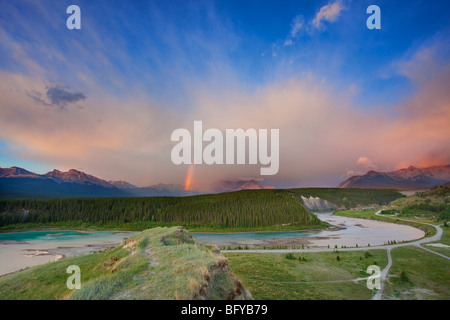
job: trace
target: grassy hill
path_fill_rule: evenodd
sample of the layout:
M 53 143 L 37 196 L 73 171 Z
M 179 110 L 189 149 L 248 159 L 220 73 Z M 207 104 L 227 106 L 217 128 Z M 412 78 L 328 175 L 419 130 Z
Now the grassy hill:
M 145 231 L 124 241 L 120 246 L 99 253 L 64 259 L 1 277 L 0 282 L 0 300 L 9 299 L 252 299 L 251 295 L 241 284 L 231 271 L 227 259 L 222 256 L 216 247 L 199 244 L 185 229 L 177 227 L 170 228 L 157 228 Z M 67 279 L 70 275 L 65 272 L 69 265 L 78 265 L 81 271 L 81 290 L 69 290 L 66 286 Z
M 406 198 L 399 199 L 393 202 L 390 207 L 390 210 L 385 210 L 384 213 L 389 214 L 397 213 L 407 217 L 420 217 L 435 220 L 450 220 L 450 187 L 443 186 L 441 187 L 437 187 L 431 190 L 417 193 Z

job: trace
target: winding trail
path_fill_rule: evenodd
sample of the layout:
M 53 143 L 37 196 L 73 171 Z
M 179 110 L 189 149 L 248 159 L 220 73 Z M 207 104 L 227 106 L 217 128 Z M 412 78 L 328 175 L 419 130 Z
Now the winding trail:
M 363 278 L 359 278 L 351 279 L 339 280 L 319 281 L 283 281 L 269 280 L 265 280 L 246 278 L 242 280 L 247 281 L 251 281 L 267 283 L 272 283 L 293 284 L 304 284 L 325 283 L 339 283 L 352 282 L 356 283 L 360 281 L 366 280 L 369 278 L 367 277 Z
M 385 217 L 404 221 L 418 223 L 428 225 L 434 227 L 436 231 L 435 235 L 427 238 L 426 237 L 414 242 L 406 244 L 404 245 L 413 245 L 418 247 L 429 252 L 444 258 L 450 261 L 450 258 L 444 255 L 431 250 L 422 246 L 420 244 L 433 242 L 441 240 L 443 231 L 440 225 L 435 225 L 428 223 L 413 221 L 411 220 L 388 216 Z M 372 300 L 381 300 L 384 287 L 386 281 L 388 276 L 389 271 L 392 265 L 392 259 L 391 252 L 392 248 L 388 248 L 387 251 L 388 260 L 388 264 L 382 271 L 380 276 L 381 276 L 380 288 L 375 294 L 372 298 Z M 375 215 L 380 216 L 382 209 L 375 213 Z
M 431 226 L 435 228 L 436 232 L 433 236 L 423 238 L 413 241 L 403 243 L 366 247 L 359 247 L 335 249 L 330 248 L 314 249 L 268 249 L 264 250 L 260 249 L 234 250 L 221 250 L 221 252 L 226 253 L 238 252 L 239 253 L 259 253 L 268 254 L 275 253 L 279 254 L 288 253 L 311 253 L 351 251 L 364 251 L 382 249 L 386 249 L 388 259 L 388 263 L 385 268 L 381 271 L 380 278 L 380 289 L 373 295 L 372 300 L 381 300 L 384 287 L 389 274 L 389 271 L 393 263 L 391 253 L 392 249 L 408 246 L 415 246 L 434 254 L 446 259 L 450 261 L 450 257 L 431 250 L 422 246 L 422 244 L 440 241 L 443 233 L 441 226 L 423 222 L 419 222 L 390 216 L 383 216 L 383 217 L 410 222 L 422 224 Z M 244 280 L 251 281 L 282 283 L 326 283 L 357 282 L 368 278 L 358 278 L 356 279 L 339 280 L 316 282 L 288 282 L 268 280 L 246 279 Z M 383 208 L 375 213 L 375 215 L 379 216 L 383 210 Z
M 389 271 L 391 267 L 393 262 L 392 261 L 391 250 L 393 250 L 389 248 L 387 251 L 388 263 L 385 268 L 381 271 L 380 278 L 380 289 L 376 291 L 372 298 L 372 300 L 381 300 L 382 294 L 386 280 L 387 280 Z

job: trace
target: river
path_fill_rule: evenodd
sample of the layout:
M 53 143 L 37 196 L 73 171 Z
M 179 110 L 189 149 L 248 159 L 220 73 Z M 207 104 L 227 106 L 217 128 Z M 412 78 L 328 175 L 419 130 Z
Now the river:
M 194 233 L 195 237 L 201 242 L 207 244 L 215 244 L 221 248 L 241 246 L 247 246 L 251 248 L 275 247 L 279 246 L 298 247 L 323 248 L 341 246 L 353 247 L 357 245 L 360 246 L 373 246 L 382 245 L 390 241 L 394 241 L 398 242 L 415 240 L 424 237 L 425 233 L 421 230 L 405 225 L 369 220 L 337 216 L 330 212 L 325 213 L 315 213 L 321 220 L 329 223 L 337 228 L 322 230 L 315 230 L 288 232 L 255 232 L 233 233 Z
M 315 213 L 322 220 L 338 228 L 331 229 L 288 232 L 255 232 L 233 233 L 193 233 L 200 242 L 207 244 L 215 244 L 221 248 L 243 246 L 241 247 L 257 248 L 283 246 L 300 248 L 303 244 L 304 248 L 331 248 L 345 246 L 349 247 L 360 246 L 373 246 L 382 245 L 390 241 L 398 242 L 415 240 L 421 238 L 425 235 L 423 231 L 409 226 L 369 220 L 336 216 L 331 213 Z M 129 232 L 112 232 L 46 231 L 27 232 L 0 234 L 0 275 L 67 257 L 90 253 L 120 244 L 121 240 L 135 233 Z
M 112 231 L 98 232 L 66 231 L 34 231 L 30 232 L 8 233 L 0 234 L 0 275 L 2 275 L 26 268 L 61 259 L 61 258 L 74 256 L 91 253 L 97 251 L 104 250 L 106 247 L 119 245 L 123 238 L 129 237 L 133 233 L 129 232 L 116 232 Z

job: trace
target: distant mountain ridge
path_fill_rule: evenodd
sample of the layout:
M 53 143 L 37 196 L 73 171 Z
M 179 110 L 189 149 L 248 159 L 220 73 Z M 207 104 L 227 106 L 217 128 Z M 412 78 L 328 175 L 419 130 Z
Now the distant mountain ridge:
M 119 189 L 106 181 L 80 171 L 73 169 L 66 172 L 62 172 L 56 169 L 52 171 L 42 175 L 34 173 L 18 167 L 13 167 L 9 168 L 0 168 L 0 198 L 56 198 L 79 197 L 126 197 L 132 195 Z
M 138 187 L 125 181 L 107 181 L 74 169 L 64 172 L 55 169 L 45 174 L 37 174 L 22 168 L 16 167 L 9 168 L 0 168 L 0 198 L 56 198 L 79 197 L 138 197 L 161 196 L 187 196 L 208 193 L 217 193 L 234 191 L 248 189 L 274 189 L 274 187 L 267 186 L 255 180 L 222 181 L 205 190 L 184 190 L 183 185 L 173 184 L 158 184 L 147 187 Z
M 120 189 L 126 190 L 129 189 L 138 188 L 138 187 L 125 181 L 119 180 L 121 181 L 115 181 L 111 180 L 107 182 L 114 186 Z
M 275 189 L 275 187 L 269 186 L 262 183 L 262 182 L 251 179 L 252 180 L 243 180 L 231 181 L 227 180 L 221 181 L 214 185 L 212 189 L 213 189 L 213 192 L 226 192 L 242 190 L 268 189 Z
M 450 165 L 444 166 L 435 166 L 424 168 L 418 168 L 411 166 L 410 167 L 390 172 L 377 172 L 372 170 L 363 175 L 353 176 L 339 184 L 337 188 L 364 188 L 387 189 L 410 190 L 417 190 L 430 189 L 434 187 L 450 183 Z
M 39 177 L 40 175 L 34 173 L 18 167 L 12 166 L 14 167 L 8 168 L 0 168 L 0 178 L 7 177 L 26 177 L 24 176 L 31 177 Z
M 54 170 L 43 175 L 44 176 L 54 180 L 58 182 L 70 182 L 84 184 L 100 185 L 100 186 L 108 188 L 114 188 L 114 185 L 106 181 L 80 171 L 71 168 L 68 172 L 62 172 L 58 170 L 54 169 Z

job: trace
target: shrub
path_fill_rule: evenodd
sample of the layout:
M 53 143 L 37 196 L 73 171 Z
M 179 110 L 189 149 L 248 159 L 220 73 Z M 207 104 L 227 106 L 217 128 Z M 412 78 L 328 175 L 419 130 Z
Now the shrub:
M 292 253 L 288 253 L 285 257 L 286 259 L 291 260 L 295 260 L 296 259 L 294 255 Z
M 402 271 L 400 275 L 400 278 L 401 282 L 402 282 L 407 283 L 405 282 L 410 282 L 410 280 L 407 275 L 405 271 Z

